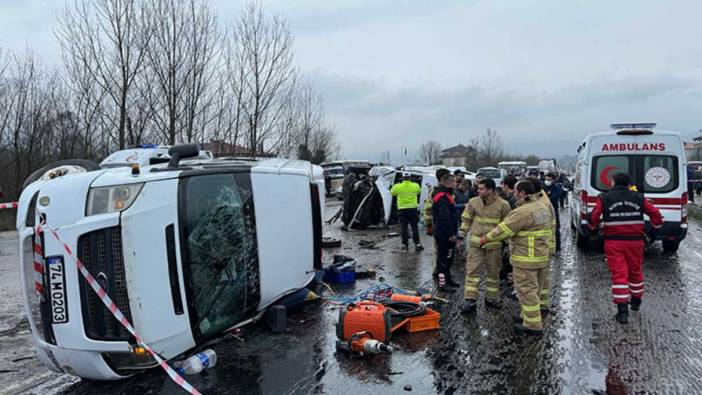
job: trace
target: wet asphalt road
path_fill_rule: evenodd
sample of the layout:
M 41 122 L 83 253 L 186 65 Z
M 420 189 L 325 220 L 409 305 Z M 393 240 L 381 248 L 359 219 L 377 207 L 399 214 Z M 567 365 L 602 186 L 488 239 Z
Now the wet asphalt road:
M 530 338 L 513 335 L 510 317 L 518 311 L 517 302 L 507 299 L 503 310 L 485 309 L 482 305 L 473 317 L 464 317 L 459 314 L 462 293 L 453 294 L 451 303 L 442 309 L 441 330 L 392 336 L 395 353 L 354 360 L 335 351 L 335 331 L 338 309 L 324 303 L 311 304 L 290 315 L 287 333 L 273 334 L 262 324 L 245 327 L 239 339 L 229 339 L 215 346 L 219 363 L 205 375 L 187 376 L 188 380 L 204 393 L 231 394 L 329 393 L 334 394 L 381 393 L 405 393 L 409 389 L 416 393 L 578 393 L 638 394 L 643 393 L 701 393 L 702 368 L 702 225 L 692 221 L 689 234 L 677 254 L 664 254 L 659 245 L 648 250 L 644 267 L 647 287 L 642 310 L 631 315 L 629 325 L 623 326 L 613 320 L 614 308 L 610 298 L 609 275 L 601 250 L 580 251 L 576 248 L 568 224 L 563 224 L 563 252 L 553 260 L 551 268 L 552 302 L 557 313 L 546 320 L 544 338 Z M 18 275 L 16 268 L 16 240 L 12 233 L 1 234 L 0 291 L 4 301 L 0 308 L 0 392 L 57 393 L 93 394 L 182 393 L 159 369 L 123 381 L 104 383 L 82 381 L 63 375 L 47 374 L 28 348 L 28 328 L 17 307 Z M 399 287 L 414 288 L 431 282 L 432 258 L 431 241 L 424 236 L 425 252 L 401 252 L 399 239 L 387 234 L 398 229 L 342 232 L 338 223 L 328 228 L 328 234 L 343 238 L 342 249 L 325 251 L 328 261 L 335 252 L 354 256 L 361 265 L 375 267 L 378 273 L 375 280 L 361 280 L 349 288 L 334 288 L 340 294 L 352 294 L 365 289 L 383 277 L 386 282 Z M 376 242 L 374 249 L 358 247 L 360 240 Z M 455 274 L 458 279 L 463 277 L 461 261 Z M 331 217 L 335 201 L 326 212 Z M 12 362 L 17 356 L 30 358 Z

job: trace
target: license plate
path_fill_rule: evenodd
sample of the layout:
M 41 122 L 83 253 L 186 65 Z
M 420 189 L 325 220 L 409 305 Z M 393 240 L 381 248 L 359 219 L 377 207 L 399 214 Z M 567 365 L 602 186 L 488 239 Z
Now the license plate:
M 52 322 L 55 324 L 68 323 L 68 313 L 65 280 L 65 268 L 62 256 L 58 256 L 56 257 L 50 257 L 46 258 L 48 264 L 49 290 L 51 305 Z

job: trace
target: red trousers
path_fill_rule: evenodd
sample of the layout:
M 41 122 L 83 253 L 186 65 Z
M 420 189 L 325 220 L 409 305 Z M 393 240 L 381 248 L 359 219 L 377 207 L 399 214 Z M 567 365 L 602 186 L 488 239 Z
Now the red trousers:
M 618 304 L 623 303 L 629 303 L 630 297 L 641 298 L 644 290 L 644 278 L 642 268 L 644 249 L 645 245 L 643 240 L 605 240 L 604 248 L 609 268 L 611 272 L 613 301 Z

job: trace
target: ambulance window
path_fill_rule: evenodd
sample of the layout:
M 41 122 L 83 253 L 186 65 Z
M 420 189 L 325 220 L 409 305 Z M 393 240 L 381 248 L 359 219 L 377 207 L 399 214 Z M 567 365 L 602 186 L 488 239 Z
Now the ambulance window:
M 643 158 L 643 192 L 654 193 L 663 193 L 675 190 L 678 186 L 678 171 L 677 158 L 673 156 L 648 155 Z
M 617 173 L 622 172 L 631 174 L 630 169 L 630 156 L 599 156 L 593 158 L 593 169 L 591 183 L 597 190 L 604 191 L 610 190 L 612 187 L 612 176 Z

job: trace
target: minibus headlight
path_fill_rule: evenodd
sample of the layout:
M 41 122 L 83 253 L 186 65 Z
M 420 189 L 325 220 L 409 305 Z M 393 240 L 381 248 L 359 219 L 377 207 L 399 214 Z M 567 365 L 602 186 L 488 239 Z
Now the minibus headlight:
M 129 184 L 105 187 L 91 188 L 88 195 L 88 201 L 86 209 L 86 216 L 108 213 L 120 212 L 129 208 L 136 198 L 143 187 L 143 183 Z

